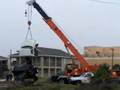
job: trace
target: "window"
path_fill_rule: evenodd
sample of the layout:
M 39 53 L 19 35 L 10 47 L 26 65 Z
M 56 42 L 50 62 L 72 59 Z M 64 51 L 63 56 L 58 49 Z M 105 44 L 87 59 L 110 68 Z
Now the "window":
M 48 77 L 48 69 L 44 69 L 43 71 L 44 75 L 44 77 Z
M 91 74 L 87 74 L 87 75 L 84 76 L 86 77 L 92 77 L 92 75 Z
M 55 75 L 55 69 L 50 69 L 51 76 Z
M 36 66 L 40 66 L 41 64 L 41 59 L 38 57 L 34 58 L 33 57 L 32 63 Z
M 2 61 L 2 64 L 5 65 L 7 64 L 7 61 Z
M 56 58 L 56 63 L 57 67 L 61 67 L 62 65 L 62 59 L 60 58 Z
M 41 76 L 41 68 L 38 68 L 38 75 Z
M 41 66 L 41 58 L 39 57 L 40 58 L 36 58 L 37 62 L 37 64 L 36 62 L 37 66 Z
M 51 57 L 50 60 L 50 66 L 56 67 L 55 66 L 55 57 Z
M 30 46 L 24 46 L 21 48 L 28 48 L 32 49 L 34 47 Z
M 56 69 L 56 73 L 59 74 L 63 73 L 62 72 L 62 70 L 60 69 Z
M 96 55 L 99 56 L 100 56 L 100 52 L 98 51 L 96 51 Z
M 45 66 L 49 66 L 49 57 L 44 57 L 43 60 L 43 65 Z
M 25 64 L 26 62 L 25 58 L 21 58 L 21 64 Z

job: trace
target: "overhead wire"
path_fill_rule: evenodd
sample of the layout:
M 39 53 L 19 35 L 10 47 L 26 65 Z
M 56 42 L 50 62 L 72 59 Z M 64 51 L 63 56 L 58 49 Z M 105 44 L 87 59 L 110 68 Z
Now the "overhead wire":
M 117 4 L 115 5 L 120 4 L 120 2 L 114 1 L 115 2 L 111 1 L 99 0 L 88 0 L 91 1 L 99 3 L 110 4 Z

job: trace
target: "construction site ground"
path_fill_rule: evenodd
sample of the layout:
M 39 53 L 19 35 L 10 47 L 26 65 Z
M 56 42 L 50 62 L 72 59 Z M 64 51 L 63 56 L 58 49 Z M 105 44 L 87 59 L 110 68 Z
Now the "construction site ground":
M 27 84 L 29 83 L 22 85 L 17 85 L 13 82 L 0 81 L 0 90 L 120 90 L 120 83 L 116 82 L 106 83 L 97 83 L 91 84 L 93 83 L 89 84 L 80 84 L 76 85 L 68 84 L 63 84 L 51 82 L 50 80 L 46 79 L 39 79 L 38 81 L 33 84 L 32 83 L 30 84 L 31 83 Z

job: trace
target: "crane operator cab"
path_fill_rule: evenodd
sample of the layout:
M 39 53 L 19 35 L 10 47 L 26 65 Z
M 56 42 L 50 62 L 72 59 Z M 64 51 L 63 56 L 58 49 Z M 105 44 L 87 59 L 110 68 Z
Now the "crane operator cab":
M 38 54 L 38 49 L 37 51 L 38 43 L 36 43 L 36 41 L 31 39 L 29 40 L 25 40 L 22 45 L 20 49 L 19 54 L 21 56 L 37 56 Z

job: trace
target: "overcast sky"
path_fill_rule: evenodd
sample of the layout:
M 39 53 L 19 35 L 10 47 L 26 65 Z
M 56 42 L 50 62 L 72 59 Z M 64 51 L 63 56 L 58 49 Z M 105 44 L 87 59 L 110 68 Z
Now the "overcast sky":
M 94 2 L 94 0 L 37 0 L 37 1 L 43 8 L 48 14 L 48 15 L 54 19 L 57 24 L 61 27 L 63 31 L 69 38 L 77 47 L 80 51 L 84 46 L 92 46 L 90 45 L 99 46 L 120 46 L 120 4 L 110 4 L 104 3 Z M 20 48 L 21 44 L 25 39 L 25 38 L 27 31 L 27 18 L 26 20 L 24 13 L 26 8 L 24 3 L 28 0 L 3 0 L 1 1 L 0 10 L 0 55 L 6 56 L 9 54 L 9 50 L 12 49 L 13 51 L 14 52 Z M 50 29 L 42 19 L 41 17 L 35 9 L 33 9 L 32 24 L 32 34 L 34 39 L 39 42 L 39 46 L 44 47 L 56 48 L 64 50 L 64 48 L 63 44 L 55 34 Z M 118 0 L 105 0 L 108 1 L 120 3 L 120 1 Z

